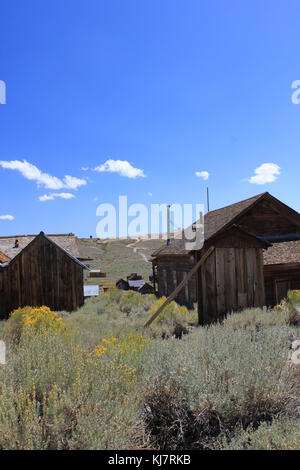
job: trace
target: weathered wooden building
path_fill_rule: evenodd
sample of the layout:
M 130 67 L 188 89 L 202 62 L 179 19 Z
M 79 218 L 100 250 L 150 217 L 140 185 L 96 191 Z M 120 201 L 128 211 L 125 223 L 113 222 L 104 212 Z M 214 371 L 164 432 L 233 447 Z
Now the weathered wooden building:
M 173 239 L 169 246 L 164 246 L 153 253 L 153 266 L 155 281 L 159 295 L 170 295 L 185 276 L 212 245 L 215 249 L 198 272 L 191 278 L 178 295 L 177 301 L 190 307 L 198 301 L 199 323 L 208 323 L 216 320 L 231 311 L 238 310 L 242 308 L 276 304 L 286 295 L 289 288 L 300 288 L 300 215 L 267 192 L 257 196 L 205 214 L 204 220 L 205 230 L 205 240 L 203 248 L 198 251 L 186 251 L 186 239 Z
M 266 302 L 267 305 L 275 305 L 280 303 L 283 298 L 285 298 L 289 290 L 300 289 L 300 240 L 295 240 L 278 243 L 274 243 L 268 250 L 264 252 L 264 276 L 265 280 Z
M 0 318 L 4 318 L 8 316 L 13 309 L 25 306 L 40 306 L 45 305 L 56 311 L 61 310 L 73 311 L 79 308 L 84 303 L 83 280 L 83 270 L 87 267 L 71 254 L 42 232 L 34 238 L 7 263 L 0 267 Z
M 4 255 L 10 259 L 12 259 L 20 252 L 31 242 L 35 239 L 38 234 L 30 234 L 28 235 L 20 234 L 18 235 L 4 236 L 0 236 L 0 250 Z M 76 237 L 74 233 L 69 233 L 65 234 L 46 234 L 54 242 L 73 256 L 83 262 L 83 259 L 80 255 Z

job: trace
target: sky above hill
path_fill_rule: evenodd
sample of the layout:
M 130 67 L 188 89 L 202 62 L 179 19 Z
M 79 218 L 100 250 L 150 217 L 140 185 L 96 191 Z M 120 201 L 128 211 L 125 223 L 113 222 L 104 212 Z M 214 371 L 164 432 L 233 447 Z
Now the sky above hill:
M 118 196 L 128 195 L 128 204 L 204 203 L 209 185 L 211 210 L 266 191 L 299 211 L 300 104 L 299 81 L 300 5 L 296 0 L 151 0 L 42 0 L 11 0 L 1 3 L 0 52 L 0 107 L 0 234 L 75 232 L 79 236 L 95 235 L 99 216 L 95 215 L 99 204 L 108 203 L 118 208 Z

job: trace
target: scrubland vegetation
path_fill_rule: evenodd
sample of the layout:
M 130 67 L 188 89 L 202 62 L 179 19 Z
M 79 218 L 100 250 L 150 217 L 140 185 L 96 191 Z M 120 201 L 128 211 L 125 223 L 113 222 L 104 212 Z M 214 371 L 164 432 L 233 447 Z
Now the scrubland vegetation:
M 116 240 L 110 239 L 105 240 L 95 239 L 89 239 L 77 238 L 77 244 L 82 257 L 91 259 L 85 262 L 93 269 L 100 269 L 107 274 L 106 281 L 113 283 L 115 285 L 116 281 L 121 278 L 125 279 L 131 273 L 136 272 L 147 280 L 152 273 L 152 262 L 146 262 L 144 257 L 150 259 L 153 252 L 162 246 L 165 242 L 161 240 L 147 239 L 149 240 L 137 240 L 133 238 L 121 239 Z M 85 271 L 85 284 L 102 284 L 103 278 L 90 278 L 88 271 Z
M 148 330 L 143 330 L 143 324 L 163 301 L 152 296 L 144 296 L 131 292 L 113 290 L 95 299 L 91 299 L 76 313 L 55 313 L 44 307 L 38 309 L 26 308 L 14 312 L 9 320 L 0 323 L 0 336 L 7 344 L 7 365 L 0 367 L 0 449 L 267 449 L 300 449 L 300 365 L 294 365 L 290 359 L 292 341 L 300 338 L 299 293 L 291 293 L 288 299 L 272 311 L 250 310 L 230 315 L 222 323 L 204 327 L 196 327 L 196 312 L 190 312 L 173 302 Z

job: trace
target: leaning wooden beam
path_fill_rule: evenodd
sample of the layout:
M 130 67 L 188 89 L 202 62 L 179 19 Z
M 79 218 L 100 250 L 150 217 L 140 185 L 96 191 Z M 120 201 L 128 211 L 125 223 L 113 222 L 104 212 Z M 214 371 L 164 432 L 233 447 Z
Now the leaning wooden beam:
M 185 285 L 190 279 L 206 261 L 215 249 L 213 245 L 207 251 L 200 259 L 184 278 L 172 293 L 166 300 L 151 317 L 144 326 L 144 328 L 145 328 L 151 325 L 151 324 L 165 308 L 179 293 Z

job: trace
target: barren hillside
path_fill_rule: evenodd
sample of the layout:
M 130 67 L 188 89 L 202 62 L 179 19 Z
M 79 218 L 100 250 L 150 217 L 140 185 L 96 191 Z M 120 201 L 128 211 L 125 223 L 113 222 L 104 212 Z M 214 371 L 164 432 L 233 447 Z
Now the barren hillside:
M 131 273 L 136 272 L 141 275 L 146 279 L 149 279 L 149 276 L 152 272 L 152 265 L 150 261 L 151 255 L 154 251 L 165 243 L 165 241 L 159 240 L 130 239 L 110 240 L 88 239 L 78 238 L 77 242 L 81 257 L 91 259 L 85 262 L 89 265 L 91 269 L 99 269 L 107 274 L 106 281 L 114 283 L 119 279 L 125 277 Z M 86 281 L 93 284 L 104 282 L 103 279 L 92 278 Z

